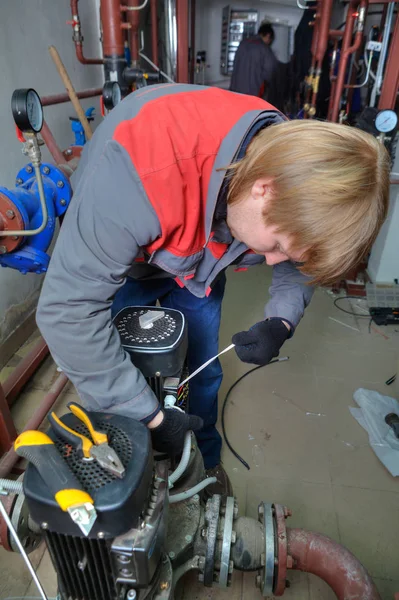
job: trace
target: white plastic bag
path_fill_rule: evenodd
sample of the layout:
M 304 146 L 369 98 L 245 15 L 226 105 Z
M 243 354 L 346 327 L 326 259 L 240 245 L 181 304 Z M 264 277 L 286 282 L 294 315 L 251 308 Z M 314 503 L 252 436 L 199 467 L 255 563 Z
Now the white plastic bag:
M 385 416 L 390 413 L 395 413 L 399 415 L 399 402 L 393 398 L 382 395 L 375 391 L 359 388 L 354 394 L 354 399 L 360 408 L 358 409 L 349 407 L 350 412 L 363 428 L 368 432 L 370 444 L 377 456 L 393 476 L 399 476 L 399 439 L 396 438 L 391 427 L 385 423 Z

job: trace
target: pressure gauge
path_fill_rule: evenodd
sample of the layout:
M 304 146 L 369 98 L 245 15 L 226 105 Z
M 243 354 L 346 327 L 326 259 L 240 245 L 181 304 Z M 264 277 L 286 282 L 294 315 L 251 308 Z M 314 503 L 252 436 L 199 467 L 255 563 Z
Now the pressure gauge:
M 43 108 L 39 97 L 36 91 L 32 89 L 19 89 L 14 91 L 11 102 L 11 106 L 14 120 L 18 128 L 23 132 L 39 133 L 43 124 Z
M 104 84 L 103 91 L 103 99 L 104 105 L 107 110 L 111 110 L 121 101 L 122 97 L 120 85 L 114 81 L 109 81 Z
M 398 121 L 398 117 L 396 113 L 392 110 L 382 110 L 377 114 L 375 121 L 375 125 L 377 130 L 382 133 L 388 133 L 392 131 L 396 128 Z

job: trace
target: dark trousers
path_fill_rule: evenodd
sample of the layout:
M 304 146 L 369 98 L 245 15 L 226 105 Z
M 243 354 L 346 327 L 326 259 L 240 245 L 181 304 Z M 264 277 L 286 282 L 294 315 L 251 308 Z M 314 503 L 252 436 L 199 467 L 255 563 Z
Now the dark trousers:
M 210 358 L 218 353 L 219 331 L 221 315 L 221 308 L 225 285 L 225 275 L 217 283 L 208 297 L 198 299 L 185 288 L 180 288 L 173 279 L 157 279 L 145 281 L 139 281 L 129 278 L 125 284 L 116 295 L 112 307 L 113 316 L 120 310 L 128 306 L 154 306 L 158 299 L 162 307 L 179 310 L 185 315 L 188 329 L 188 365 L 190 374 Z M 220 458 L 222 439 L 215 426 L 217 419 L 217 402 L 218 392 L 222 379 L 222 370 L 218 358 L 189 382 L 189 402 L 190 412 L 201 417 L 204 421 L 204 428 L 196 434 L 199 447 L 203 457 L 206 469 L 212 468 L 220 463 Z

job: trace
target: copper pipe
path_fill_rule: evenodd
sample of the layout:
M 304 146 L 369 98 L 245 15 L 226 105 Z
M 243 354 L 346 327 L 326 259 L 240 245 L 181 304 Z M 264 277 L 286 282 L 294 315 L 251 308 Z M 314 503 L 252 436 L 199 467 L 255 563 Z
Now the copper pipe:
M 64 373 L 61 373 L 51 387 L 49 391 L 44 397 L 39 407 L 27 423 L 23 430 L 24 431 L 37 429 L 40 425 L 64 389 L 69 380 Z M 10 449 L 0 462 L 0 478 L 6 477 L 11 471 L 17 462 L 19 458 L 12 448 Z
M 130 39 L 131 57 L 133 64 L 138 63 L 139 59 L 139 34 L 140 14 L 140 10 L 128 10 L 126 13 L 128 22 L 131 26 Z M 135 7 L 139 6 L 141 0 L 126 0 L 126 5 L 131 7 Z
M 385 70 L 381 93 L 378 104 L 378 108 L 381 110 L 386 109 L 395 109 L 399 82 L 399 12 L 397 13 L 395 25 L 390 44 L 390 48 Z
M 124 56 L 124 45 L 123 32 L 121 28 L 121 23 L 120 0 L 101 0 L 100 7 L 100 13 L 103 30 L 102 34 L 103 40 L 103 53 L 104 57 Z
M 158 29 L 157 6 L 157 0 L 151 0 L 150 6 L 151 14 L 151 29 L 152 59 L 153 63 L 159 66 L 158 43 Z
M 49 106 L 63 103 L 70 102 L 70 99 L 68 93 L 62 93 L 64 94 L 59 94 L 41 97 L 42 106 Z M 94 88 L 90 89 L 80 92 L 76 92 L 77 98 L 82 99 L 89 98 L 97 96 L 101 96 L 103 91 L 102 88 Z
M 41 135 L 48 149 L 56 164 L 60 165 L 65 163 L 65 159 L 53 135 L 46 122 L 44 121 L 41 131 Z
M 71 0 L 70 3 L 72 17 L 72 21 L 68 23 L 72 25 L 74 33 L 73 39 L 75 46 L 76 56 L 80 63 L 87 65 L 89 64 L 93 65 L 102 65 L 104 61 L 100 58 L 96 59 L 88 59 L 84 57 L 83 52 L 83 37 L 81 33 L 81 29 L 78 8 L 78 0 Z
M 196 0 L 191 0 L 190 13 L 191 26 L 190 39 L 191 56 L 190 69 L 190 82 L 194 84 L 194 75 L 196 63 L 195 42 L 195 27 L 196 5 Z
M 188 50 L 189 46 L 188 35 L 188 0 L 176 0 L 177 35 L 177 83 L 188 83 L 189 70 L 188 67 Z
M 49 349 L 42 337 L 35 346 L 22 360 L 13 371 L 3 384 L 4 393 L 9 405 L 11 405 L 18 395 L 24 386 L 49 354 Z M 62 162 L 66 162 L 64 158 Z
M 3 388 L 0 383 L 0 455 L 8 451 L 12 445 L 13 441 L 15 440 L 18 435 L 11 415 L 10 410 Z
M 333 38 L 333 39 L 337 38 L 341 38 L 343 36 L 344 32 L 343 30 L 329 30 L 329 37 Z
M 321 9 L 317 46 L 315 54 L 316 61 L 320 64 L 317 65 L 321 68 L 321 67 L 327 47 L 328 41 L 329 31 L 331 19 L 333 0 L 324 0 L 321 4 Z
M 339 600 L 382 600 L 376 587 L 367 571 L 354 555 L 344 547 L 326 536 L 301 529 L 293 529 L 287 528 L 287 535 L 288 553 L 293 559 L 293 569 L 313 574 L 324 580 L 332 589 Z
M 358 50 L 362 42 L 363 36 L 363 30 L 365 18 L 365 13 L 367 6 L 367 0 L 361 0 L 359 6 L 358 0 L 351 0 L 348 9 L 344 35 L 335 92 L 332 99 L 331 120 L 337 123 L 339 114 L 340 102 L 344 85 L 348 60 L 349 56 Z M 358 7 L 359 13 L 358 29 L 355 36 L 355 40 L 352 46 L 350 44 L 352 40 L 355 19 L 357 13 L 354 14 Z

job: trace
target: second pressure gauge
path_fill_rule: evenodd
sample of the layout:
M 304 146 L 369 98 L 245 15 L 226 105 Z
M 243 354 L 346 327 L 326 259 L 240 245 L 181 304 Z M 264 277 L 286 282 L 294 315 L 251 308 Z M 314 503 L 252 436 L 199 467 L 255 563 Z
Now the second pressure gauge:
M 377 130 L 382 133 L 388 133 L 392 131 L 396 128 L 398 121 L 398 117 L 396 113 L 392 110 L 381 110 L 377 115 L 375 121 L 375 125 Z
M 36 91 L 32 89 L 19 89 L 14 91 L 11 102 L 11 106 L 14 120 L 18 128 L 23 132 L 38 133 L 42 129 L 43 121 L 43 108 L 39 97 Z
M 121 89 L 118 82 L 113 81 L 109 81 L 104 84 L 103 91 L 103 99 L 104 105 L 107 110 L 111 110 L 120 102 L 122 98 Z

